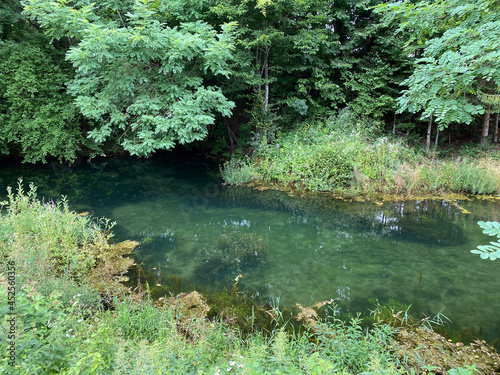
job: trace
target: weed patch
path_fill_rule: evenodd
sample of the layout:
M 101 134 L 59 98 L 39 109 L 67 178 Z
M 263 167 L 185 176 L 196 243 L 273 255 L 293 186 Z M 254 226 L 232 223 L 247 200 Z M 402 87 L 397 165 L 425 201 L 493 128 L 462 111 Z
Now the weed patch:
M 222 175 L 227 183 L 237 185 L 253 181 L 294 189 L 314 191 L 327 191 L 346 196 L 385 194 L 407 195 L 420 193 L 435 194 L 454 192 L 477 194 L 494 194 L 500 192 L 500 172 L 491 156 L 478 160 L 470 157 L 477 154 L 467 149 L 456 159 L 436 159 L 436 153 L 426 156 L 420 154 L 400 140 L 381 136 L 373 137 L 373 124 L 344 111 L 337 116 L 322 123 L 304 124 L 290 133 L 278 134 L 272 144 L 263 143 L 257 144 L 253 158 L 244 161 L 231 160 L 224 165 Z

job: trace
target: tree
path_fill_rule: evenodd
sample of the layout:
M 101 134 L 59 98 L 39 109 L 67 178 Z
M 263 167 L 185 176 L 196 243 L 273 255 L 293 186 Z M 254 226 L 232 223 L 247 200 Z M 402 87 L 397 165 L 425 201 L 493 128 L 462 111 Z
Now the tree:
M 408 53 L 416 57 L 416 67 L 414 72 L 403 84 L 408 87 L 398 99 L 399 113 L 406 110 L 413 113 L 422 112 L 422 119 L 434 118 L 441 130 L 453 122 L 469 124 L 480 114 L 484 115 L 483 120 L 482 143 L 486 140 L 491 108 L 482 98 L 481 92 L 491 95 L 498 94 L 500 85 L 500 2 L 493 0 L 439 0 L 437 1 L 419 1 L 415 3 L 407 1 L 381 5 L 377 7 L 379 12 L 383 12 L 386 22 L 398 21 L 399 31 L 408 31 L 410 35 L 406 44 Z
M 84 124 L 72 97 L 66 93 L 66 84 L 74 75 L 72 68 L 64 59 L 64 50 L 52 45 L 35 26 L 23 16 L 21 4 L 18 0 L 6 0 L 0 6 L 0 153 L 18 155 L 22 156 L 24 162 L 45 162 L 47 158 L 54 157 L 62 161 L 72 161 L 84 142 Z
M 229 77 L 228 62 L 232 57 L 233 40 L 231 24 L 220 25 L 220 32 L 199 19 L 198 6 L 188 1 L 154 1 L 150 0 L 102 1 L 97 4 L 86 0 L 65 1 L 35 0 L 25 0 L 23 4 L 28 15 L 37 20 L 48 36 L 56 39 L 66 37 L 73 42 L 66 56 L 76 69 L 76 75 L 69 85 L 69 92 L 76 97 L 76 104 L 84 116 L 99 123 L 89 134 L 90 138 L 100 145 L 110 141 L 119 144 L 132 155 L 148 155 L 159 149 L 170 150 L 177 143 L 183 144 L 202 139 L 207 135 L 207 125 L 214 123 L 216 112 L 229 117 L 234 104 L 225 97 L 219 88 L 205 83 L 210 77 L 220 75 Z M 181 14 L 189 14 L 190 22 L 183 22 Z
M 60 53 L 52 45 L 39 46 L 35 44 L 26 42 L 0 41 L 0 124 L 0 152 L 5 153 L 15 150 L 19 151 L 26 162 L 46 161 L 46 157 L 55 157 L 62 161 L 75 159 L 76 153 L 84 141 L 81 128 L 81 117 L 71 97 L 66 94 L 66 83 L 72 76 L 71 68 L 65 65 Z
M 269 108 L 277 109 L 288 125 L 301 116 L 321 116 L 333 114 L 336 109 L 349 105 L 358 112 L 380 118 L 383 114 L 395 110 L 395 99 L 399 93 L 399 84 L 408 74 L 409 60 L 402 52 L 402 40 L 393 37 L 392 30 L 379 22 L 380 17 L 372 12 L 371 6 L 378 4 L 380 0 L 345 0 L 333 2 L 325 0 L 306 0 L 302 1 L 284 0 L 257 1 L 213 0 L 208 17 L 214 23 L 238 21 L 234 70 L 239 78 L 238 96 L 244 93 L 256 96 L 265 114 Z

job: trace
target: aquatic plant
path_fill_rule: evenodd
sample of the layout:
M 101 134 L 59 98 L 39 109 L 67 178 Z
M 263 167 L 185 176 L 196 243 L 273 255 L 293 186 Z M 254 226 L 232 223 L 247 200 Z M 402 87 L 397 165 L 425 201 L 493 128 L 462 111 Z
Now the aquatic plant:
M 482 259 L 487 259 L 494 260 L 500 258 L 500 242 L 490 242 L 490 245 L 480 245 L 475 249 L 470 252 L 474 254 L 479 254 Z M 490 221 L 485 222 L 480 220 L 477 224 L 484 229 L 483 233 L 487 234 L 490 236 L 495 236 L 500 240 L 500 223 L 495 221 L 494 222 Z
M 249 268 L 265 263 L 266 253 L 263 238 L 253 233 L 242 233 L 235 231 L 236 232 L 225 233 L 218 237 L 215 247 L 206 248 L 201 252 L 201 256 L 203 264 L 198 273 L 205 272 L 218 279 L 228 276 L 232 278 L 242 273 Z

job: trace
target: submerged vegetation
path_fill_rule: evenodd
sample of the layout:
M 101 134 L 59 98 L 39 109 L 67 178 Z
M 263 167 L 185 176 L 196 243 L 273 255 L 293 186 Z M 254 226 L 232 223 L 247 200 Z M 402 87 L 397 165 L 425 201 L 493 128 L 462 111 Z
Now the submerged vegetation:
M 200 254 L 202 258 L 203 267 L 198 272 L 198 273 L 220 278 L 225 275 L 237 275 L 251 267 L 257 265 L 264 263 L 266 254 L 263 238 L 258 236 L 254 233 L 244 233 L 233 232 L 223 234 L 218 238 L 216 246 L 203 250 Z
M 121 275 L 133 261 L 120 255 L 130 252 L 136 243 L 109 244 L 112 224 L 70 211 L 65 198 L 58 202 L 37 200 L 34 186 L 26 193 L 21 183 L 16 193 L 9 190 L 8 200 L 2 203 L 2 213 L 0 217 L 1 239 L 0 294 L 15 290 L 15 303 L 3 297 L 0 307 L 1 346 L 0 371 L 4 374 L 140 374 L 157 373 L 188 374 L 203 373 L 266 374 L 270 373 L 341 374 L 424 374 L 430 371 L 439 374 L 490 374 L 500 370 L 500 358 L 490 346 L 478 341 L 470 345 L 454 344 L 432 331 L 433 325 L 445 323 L 442 315 L 418 320 L 411 317 L 408 307 L 393 302 L 386 306 L 377 304 L 369 317 L 352 316 L 341 320 L 334 301 L 324 301 L 311 306 L 296 305 L 293 309 L 281 309 L 276 305 L 260 305 L 238 290 L 238 277 L 226 291 L 204 295 L 194 291 L 152 299 L 147 282 L 144 291 L 134 292 L 118 283 L 126 279 Z M 229 267 L 238 267 L 231 262 L 235 256 L 248 266 L 263 261 L 264 249 L 261 238 L 249 233 L 248 238 L 227 233 L 222 235 L 215 248 L 204 255 L 209 261 L 228 258 Z M 11 334 L 15 334 L 15 346 L 11 346 Z

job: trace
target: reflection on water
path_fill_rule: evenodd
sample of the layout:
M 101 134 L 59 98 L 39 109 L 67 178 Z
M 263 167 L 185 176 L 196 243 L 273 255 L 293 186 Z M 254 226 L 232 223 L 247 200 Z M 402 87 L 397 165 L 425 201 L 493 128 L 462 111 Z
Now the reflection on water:
M 413 311 L 428 314 L 444 311 L 458 329 L 473 328 L 478 332 L 482 326 L 482 337 L 490 340 L 500 336 L 500 302 L 497 296 L 500 285 L 499 262 L 484 261 L 470 253 L 471 249 L 488 241 L 476 224 L 477 220 L 500 220 L 500 207 L 499 203 L 476 200 L 467 200 L 454 203 L 425 200 L 382 204 L 338 201 L 319 194 L 305 198 L 291 197 L 276 191 L 261 191 L 223 186 L 215 174 L 216 168 L 206 162 L 171 160 L 157 158 L 146 160 L 99 160 L 73 170 L 13 165 L 4 165 L 0 173 L 1 186 L 14 185 L 18 176 L 37 185 L 40 193 L 47 197 L 67 195 L 74 210 L 93 211 L 96 216 L 104 216 L 116 221 L 116 238 L 142 241 L 133 257 L 155 276 L 158 284 L 167 284 L 171 280 L 188 280 L 195 286 L 209 288 L 224 280 L 233 280 L 241 273 L 240 287 L 264 299 L 277 300 L 286 305 L 301 304 L 310 305 L 318 301 L 336 298 L 342 311 L 367 313 L 373 298 L 383 303 L 390 299 L 413 305 Z M 471 214 L 463 214 L 459 207 L 467 209 Z

